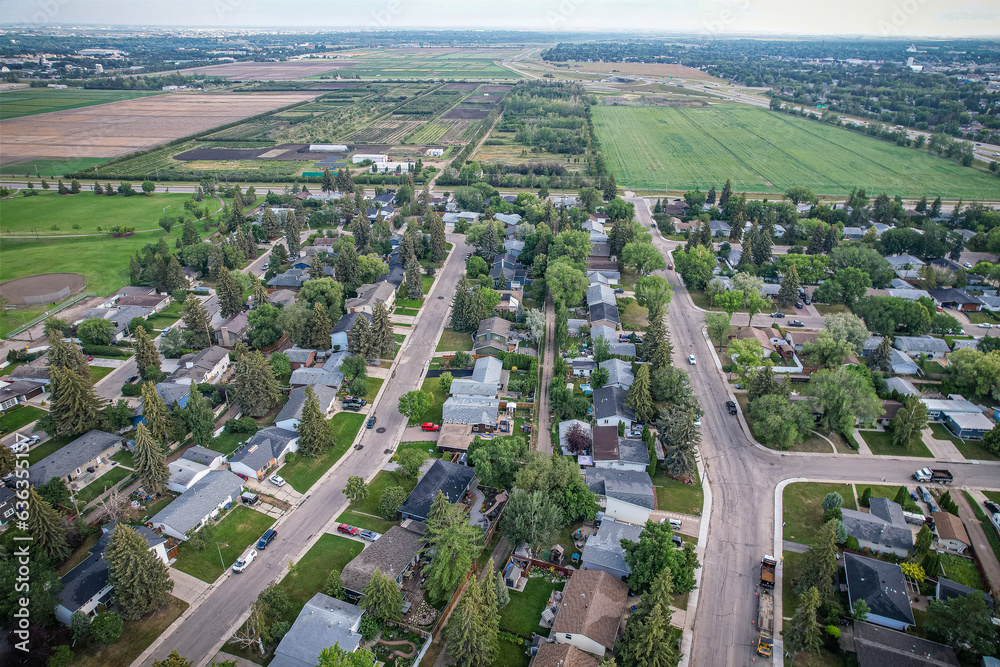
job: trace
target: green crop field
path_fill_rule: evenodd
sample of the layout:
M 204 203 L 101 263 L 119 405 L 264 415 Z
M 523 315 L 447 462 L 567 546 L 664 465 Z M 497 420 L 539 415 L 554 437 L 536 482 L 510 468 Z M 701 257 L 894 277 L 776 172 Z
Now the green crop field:
M 869 193 L 885 192 L 891 195 L 976 199 L 996 196 L 1000 183 L 995 176 L 910 148 L 905 148 L 839 128 L 762 109 L 732 105 L 717 105 L 706 108 L 594 107 L 594 125 L 603 150 L 620 186 L 653 190 L 721 187 L 730 178 L 734 191 L 761 192 L 781 192 L 793 185 L 807 186 L 820 194 L 847 194 L 853 186 L 865 187 Z
M 473 79 L 477 78 L 498 79 L 520 79 L 521 75 L 494 64 L 494 60 L 501 60 L 504 55 L 499 52 L 482 54 L 466 53 L 451 53 L 423 55 L 405 51 L 383 53 L 361 54 L 356 57 L 360 64 L 319 75 L 314 75 L 307 78 L 330 78 L 338 76 L 359 76 L 363 78 L 373 78 L 380 77 L 392 79 L 428 78 L 441 79 Z
M 126 197 L 119 195 L 111 197 L 94 195 L 89 189 L 93 182 L 83 182 L 85 189 L 76 195 L 60 195 L 55 192 L 54 182 L 52 189 L 37 196 L 29 197 L 18 196 L 0 201 L 0 215 L 3 239 L 13 236 L 46 236 L 91 234 L 100 233 L 98 226 L 105 230 L 114 225 L 134 226 L 137 231 L 159 229 L 157 222 L 162 215 L 178 215 L 187 213 L 187 217 L 192 217 L 183 207 L 183 202 L 191 197 L 186 194 L 155 194 L 151 197 L 141 196 Z M 216 208 L 217 201 L 205 200 L 210 205 Z
M 66 174 L 88 169 L 98 166 L 110 160 L 110 158 L 78 158 L 76 159 L 44 159 L 8 164 L 0 166 L 0 174 L 9 174 L 21 176 L 26 175 L 55 178 L 59 178 Z
M 157 91 L 127 91 L 68 89 L 26 88 L 0 92 L 0 120 L 89 106 L 137 98 L 160 93 Z
M 451 126 L 445 124 L 433 122 L 429 122 L 414 132 L 405 137 L 404 143 L 415 144 L 432 144 L 436 142 L 449 130 Z

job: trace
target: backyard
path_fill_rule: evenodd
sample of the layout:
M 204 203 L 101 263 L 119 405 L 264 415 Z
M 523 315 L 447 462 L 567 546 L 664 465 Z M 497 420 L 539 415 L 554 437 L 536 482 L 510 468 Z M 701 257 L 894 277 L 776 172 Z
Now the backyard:
M 217 524 L 215 533 L 210 544 L 203 551 L 197 551 L 188 541 L 180 546 L 178 556 L 174 566 L 178 569 L 209 583 L 214 582 L 226 569 L 230 567 L 249 545 L 256 541 L 274 522 L 273 518 L 249 508 L 237 506 Z
M 433 401 L 431 406 L 420 418 L 413 421 L 414 424 L 425 422 L 429 422 L 437 424 L 441 424 L 443 415 L 443 405 L 448 396 L 447 392 L 442 390 L 439 384 L 439 378 L 436 377 L 432 378 L 425 378 L 420 389 L 433 395 Z
M 76 494 L 76 502 L 82 506 L 87 505 L 117 483 L 130 475 L 132 471 L 120 466 L 116 466 L 85 487 Z
M 551 582 L 541 577 L 531 577 L 528 581 L 523 592 L 509 590 L 510 598 L 510 603 L 501 610 L 500 627 L 505 630 L 528 637 L 535 632 L 544 636 L 548 636 L 549 630 L 538 625 L 542 613 L 552 591 L 564 589 L 565 582 Z
M 855 501 L 850 485 L 830 483 L 801 482 L 787 485 L 783 493 L 783 520 L 784 524 L 783 539 L 812 546 L 815 538 L 823 524 L 823 516 L 822 501 L 829 492 L 838 492 L 843 497 L 843 508 L 857 509 Z
M 971 559 L 949 553 L 941 553 L 940 559 L 943 575 L 948 579 L 977 590 L 986 591 L 987 589 L 983 582 L 976 565 Z

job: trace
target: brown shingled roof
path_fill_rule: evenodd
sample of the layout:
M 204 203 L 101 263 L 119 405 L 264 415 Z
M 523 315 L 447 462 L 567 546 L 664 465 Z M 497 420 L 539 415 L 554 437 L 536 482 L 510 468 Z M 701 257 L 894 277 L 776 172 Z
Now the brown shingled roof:
M 967 545 L 972 543 L 962 521 L 959 517 L 947 512 L 932 512 L 931 516 L 934 520 L 939 539 L 952 539 L 960 541 Z
M 530 667 L 598 667 L 599 659 L 568 644 L 552 644 L 544 642 L 539 645 L 538 652 L 530 664 Z
M 585 570 L 574 572 L 563 593 L 563 600 L 553 625 L 552 634 L 565 633 L 581 634 L 611 650 L 614 645 L 624 606 L 627 600 L 628 588 L 626 584 L 606 572 Z

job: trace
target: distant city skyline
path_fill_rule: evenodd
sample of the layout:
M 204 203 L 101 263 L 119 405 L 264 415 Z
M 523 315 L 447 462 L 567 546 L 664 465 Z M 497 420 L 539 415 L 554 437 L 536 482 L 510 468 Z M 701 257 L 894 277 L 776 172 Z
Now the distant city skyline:
M 608 31 L 641 33 L 701 33 L 720 37 L 743 35 L 865 35 L 888 37 L 1000 37 L 1000 7 L 995 0 L 842 0 L 836 3 L 816 0 L 801 0 L 793 4 L 787 0 L 508 0 L 498 3 L 449 0 L 377 0 L 366 3 L 300 0 L 293 4 L 271 0 L 152 0 L 142 3 L 120 0 L 0 0 L 4 25 L 29 24 L 40 26 L 95 26 L 104 25 L 197 28 L 337 30 L 358 29 L 507 29 L 534 32 L 583 31 Z

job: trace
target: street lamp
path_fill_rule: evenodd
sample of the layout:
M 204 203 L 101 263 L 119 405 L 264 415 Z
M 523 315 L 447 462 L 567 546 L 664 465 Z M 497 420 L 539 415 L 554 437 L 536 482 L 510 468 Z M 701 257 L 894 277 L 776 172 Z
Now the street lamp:
M 221 546 L 229 546 L 227 543 L 214 542 L 216 543 L 220 558 L 220 564 L 225 572 L 226 567 L 221 553 Z

